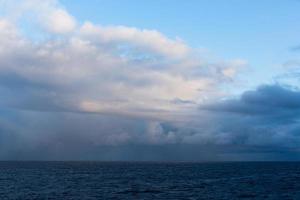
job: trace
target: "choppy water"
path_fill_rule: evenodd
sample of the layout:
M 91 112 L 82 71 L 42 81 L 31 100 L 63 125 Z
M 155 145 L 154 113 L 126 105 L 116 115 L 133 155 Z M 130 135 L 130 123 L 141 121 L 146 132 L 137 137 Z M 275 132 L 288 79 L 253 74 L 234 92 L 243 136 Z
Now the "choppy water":
M 134 162 L 130 163 L 120 162 L 0 162 L 0 199 L 105 199 L 208 199 L 300 199 L 300 163 L 293 162 L 279 163 L 272 162 L 246 163 L 142 163 Z

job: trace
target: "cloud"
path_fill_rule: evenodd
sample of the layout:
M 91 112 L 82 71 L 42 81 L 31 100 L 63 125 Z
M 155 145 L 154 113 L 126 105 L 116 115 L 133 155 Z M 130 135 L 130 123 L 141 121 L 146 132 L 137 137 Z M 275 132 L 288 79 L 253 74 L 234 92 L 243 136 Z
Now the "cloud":
M 184 42 L 179 39 L 172 40 L 168 38 L 161 33 L 155 30 L 149 30 L 145 29 L 143 30 L 132 27 L 118 26 L 112 26 L 104 27 L 95 25 L 90 22 L 85 22 L 82 26 L 80 30 L 80 34 L 85 38 L 91 39 L 97 43 L 104 44 L 125 45 L 133 45 L 139 48 L 151 51 L 154 53 L 157 53 L 157 55 L 163 55 L 172 57 L 177 59 L 184 58 L 188 55 L 191 50 Z
M 139 29 L 134 27 L 118 26 L 106 26 L 96 25 L 89 22 L 78 24 L 73 17 L 55 1 L 49 0 L 37 5 L 34 0 L 19 1 L 20 6 L 16 8 L 19 18 L 23 19 L 28 12 L 33 12 L 41 26 L 46 28 L 45 35 L 52 35 L 39 41 L 32 40 L 22 33 L 21 28 L 17 22 L 6 16 L 0 21 L 0 33 L 4 39 L 0 41 L 0 46 L 3 50 L 0 54 L 0 75 L 2 79 L 0 89 L 7 99 L 1 101 L 3 106 L 32 110 L 47 111 L 57 111 L 103 113 L 110 113 L 124 115 L 148 117 L 160 119 L 172 118 L 180 113 L 185 113 L 197 105 L 179 104 L 176 98 L 186 102 L 199 102 L 215 96 L 222 95 L 218 88 L 220 84 L 225 84 L 233 79 L 239 69 L 246 63 L 240 60 L 230 61 L 221 61 L 213 63 L 201 59 L 195 55 L 195 50 L 178 38 L 172 39 L 155 30 Z M 11 5 L 11 2 L 3 1 L 4 3 Z M 14 86 L 14 92 L 10 91 Z
M 60 9 L 56 9 L 50 14 L 46 22 L 47 23 L 47 27 L 51 32 L 60 34 L 69 33 L 73 31 L 75 29 L 76 25 L 75 19 L 71 16 L 64 10 Z
M 297 133 L 298 133 L 300 129 L 299 123 L 300 117 L 300 93 L 299 89 L 286 87 L 279 85 L 265 85 L 257 88 L 257 90 L 244 92 L 242 96 L 238 99 L 230 99 L 206 105 L 200 107 L 201 111 L 205 111 L 209 114 L 212 121 L 204 130 L 211 130 L 210 135 L 214 135 L 214 142 L 218 141 L 228 144 L 251 145 L 255 145 L 275 148 L 283 150 L 286 148 L 292 148 L 297 152 L 300 139 Z
M 203 109 L 218 111 L 230 112 L 238 114 L 248 114 L 261 115 L 276 114 L 277 112 L 290 111 L 294 112 L 295 110 L 300 109 L 300 92 L 293 88 L 286 88 L 279 85 L 265 85 L 260 87 L 256 89 L 258 90 L 244 92 L 240 99 L 232 100 L 226 100 L 217 104 L 202 106 Z
M 0 118 L 1 126 L 0 134 L 5 144 L 2 148 L 2 158 L 35 159 L 94 159 L 117 160 L 242 160 L 247 159 L 254 160 L 299 159 L 299 132 L 300 108 L 299 101 L 300 91 L 293 88 L 289 88 L 278 85 L 264 85 L 252 91 L 247 91 L 238 99 L 229 99 L 201 106 L 196 112 L 190 114 L 183 120 L 160 120 L 143 117 L 131 117 L 127 115 L 81 113 L 75 112 L 54 112 L 19 110 L 6 109 L 0 114 L 6 118 Z
M 222 88 L 234 83 L 240 71 L 248 63 L 242 59 L 213 61 L 201 58 L 194 49 L 179 38 L 171 38 L 156 30 L 140 29 L 136 27 L 118 26 L 103 26 L 88 22 L 81 24 L 56 1 L 52 0 L 42 1 L 31 0 L 21 1 L 11 1 L 1 0 L 0 4 L 3 10 L 0 21 L 0 126 L 1 150 L 0 159 L 138 159 L 142 160 L 157 159 L 211 159 L 222 160 L 228 158 L 243 158 L 243 155 L 254 153 L 258 159 L 264 156 L 281 150 L 290 155 L 297 152 L 299 124 L 300 92 L 295 88 L 288 88 L 278 84 L 262 86 L 252 91 L 246 91 L 237 99 L 229 98 Z M 33 24 L 37 31 L 45 37 L 37 40 L 21 28 L 24 20 Z M 196 149 L 199 155 L 192 155 L 192 148 Z

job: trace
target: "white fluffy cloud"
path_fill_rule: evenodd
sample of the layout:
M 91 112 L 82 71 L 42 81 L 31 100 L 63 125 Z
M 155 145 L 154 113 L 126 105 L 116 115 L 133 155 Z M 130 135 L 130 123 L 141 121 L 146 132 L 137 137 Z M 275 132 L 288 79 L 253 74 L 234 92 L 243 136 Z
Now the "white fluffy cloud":
M 52 11 L 48 17 L 46 17 L 46 21 L 45 22 L 47 27 L 50 32 L 61 34 L 68 33 L 72 32 L 75 28 L 76 27 L 76 23 L 73 17 L 68 14 L 65 10 L 61 9 L 56 9 Z
M 64 9 L 62 8 L 57 0 L 42 0 L 44 1 L 38 0 L 0 0 L 0 6 L 1 4 L 0 12 L 4 17 L 16 23 L 21 21 L 22 24 L 26 18 L 29 22 L 27 23 L 36 23 L 44 29 L 50 32 L 50 33 L 61 34 L 69 33 L 74 30 L 76 26 L 76 22 L 75 18 L 71 15 Z
M 80 30 L 81 35 L 92 40 L 97 43 L 104 44 L 134 45 L 138 48 L 142 48 L 144 50 L 148 50 L 159 55 L 169 56 L 175 59 L 185 58 L 191 50 L 184 42 L 179 39 L 173 40 L 168 38 L 161 33 L 155 30 L 141 30 L 133 27 L 119 26 L 110 26 L 108 27 L 96 26 L 90 22 L 85 22 Z
M 77 151 L 105 145 L 142 144 L 158 145 L 184 142 L 188 143 L 195 138 L 211 138 L 201 134 L 197 135 L 201 130 L 198 125 L 194 128 L 189 126 L 188 121 L 199 116 L 199 105 L 212 99 L 223 96 L 222 86 L 232 82 L 241 67 L 247 64 L 242 60 L 227 61 L 212 61 L 204 59 L 191 47 L 182 40 L 177 38 L 170 38 L 156 30 L 150 30 L 124 26 L 103 26 L 88 22 L 81 24 L 70 14 L 54 0 L 41 1 L 35 0 L 16 0 L 10 1 L 2 0 L 0 3 L 5 11 L 0 21 L 0 112 L 4 117 L 0 118 L 0 137 L 8 138 L 7 134 L 11 132 L 16 139 L 4 140 L 13 145 L 12 151 L 25 146 L 32 148 L 29 152 L 38 152 L 41 147 L 48 149 L 50 153 L 62 151 L 66 147 Z M 23 20 L 33 23 L 39 33 L 45 36 L 38 40 L 30 36 L 31 32 L 24 34 L 22 27 Z M 201 124 L 208 123 L 206 116 L 201 115 Z M 19 3 L 16 8 L 11 5 Z M 7 121 L 12 123 L 3 123 Z
M 3 80 L 1 86 L 3 92 L 8 96 L 8 100 L 2 102 L 7 105 L 29 109 L 48 110 L 55 109 L 67 111 L 118 114 L 161 118 L 165 119 L 179 114 L 184 115 L 196 108 L 198 103 L 221 93 L 218 88 L 222 84 L 229 78 L 234 78 L 237 67 L 245 64 L 240 62 L 230 63 L 223 62 L 211 64 L 196 57 L 193 49 L 179 39 L 172 39 L 155 30 L 144 30 L 132 27 L 120 26 L 102 26 L 87 22 L 79 26 L 74 18 L 55 1 L 42 1 L 26 0 L 21 2 L 18 16 L 22 16 L 29 12 L 33 12 L 41 24 L 49 34 L 62 34 L 63 37 L 52 36 L 50 40 L 33 41 L 22 35 L 15 21 L 6 16 L 0 21 L 0 32 L 2 40 L 0 41 L 1 59 L 0 73 Z M 23 89 L 17 92 L 11 92 L 12 82 L 25 84 Z

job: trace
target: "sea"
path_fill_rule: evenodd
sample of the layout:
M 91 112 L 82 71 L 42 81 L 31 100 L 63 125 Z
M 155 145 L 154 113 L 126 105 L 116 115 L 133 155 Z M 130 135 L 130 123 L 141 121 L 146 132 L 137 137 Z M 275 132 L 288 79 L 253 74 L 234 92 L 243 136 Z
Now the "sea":
M 57 200 L 71 199 L 78 200 L 85 199 L 92 200 L 96 199 L 113 200 L 127 200 L 132 199 L 149 200 L 163 199 L 174 200 L 179 199 L 186 200 L 209 199 L 231 199 L 300 199 L 300 162 L 204 162 L 200 163 L 194 162 L 3 162 L 0 163 L 0 199 L 25 200 L 29 199 L 40 200 L 46 199 Z

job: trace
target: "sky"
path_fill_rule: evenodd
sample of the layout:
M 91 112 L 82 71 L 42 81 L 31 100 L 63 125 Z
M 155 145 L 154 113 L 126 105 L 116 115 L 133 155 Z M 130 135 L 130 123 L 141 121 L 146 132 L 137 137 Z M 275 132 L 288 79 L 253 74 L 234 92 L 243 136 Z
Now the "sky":
M 191 161 L 300 160 L 300 88 L 300 26 L 300 1 L 295 0 L 279 1 L 202 0 L 178 1 L 164 0 L 156 1 L 121 0 L 114 1 L 50 0 L 0 0 L 0 160 L 60 160 Z

